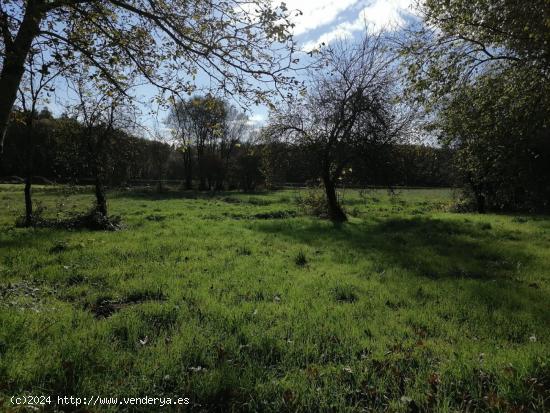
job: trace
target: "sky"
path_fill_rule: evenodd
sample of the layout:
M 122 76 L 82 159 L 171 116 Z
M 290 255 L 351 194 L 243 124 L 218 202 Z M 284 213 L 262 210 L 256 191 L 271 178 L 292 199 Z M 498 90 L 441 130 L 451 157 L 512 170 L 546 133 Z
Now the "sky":
M 294 32 L 295 40 L 303 50 L 308 51 L 318 46 L 322 43 L 328 44 L 338 38 L 354 38 L 360 36 L 366 27 L 375 32 L 382 31 L 394 31 L 405 26 L 415 14 L 413 8 L 414 0 L 286 0 L 285 2 L 289 10 L 300 10 L 303 14 L 294 18 L 295 27 Z M 251 122 L 258 127 L 267 120 L 268 112 L 266 107 L 258 106 L 253 109 L 250 115 Z
M 306 52 L 318 46 L 322 43 L 328 44 L 338 38 L 355 38 L 361 35 L 367 26 L 372 32 L 387 31 L 394 31 L 405 26 L 414 16 L 413 4 L 416 0 L 284 0 L 289 11 L 300 10 L 302 14 L 291 13 L 295 25 L 293 34 L 299 48 Z M 168 113 L 162 110 L 154 115 L 147 115 L 148 108 L 141 111 L 145 115 L 143 120 L 145 135 L 154 135 L 156 131 L 165 134 L 170 134 L 164 123 Z M 248 113 L 250 126 L 261 127 L 268 119 L 268 109 L 264 106 L 253 106 Z M 156 89 L 151 86 L 143 86 L 136 90 L 136 96 L 140 102 L 152 101 L 156 93 Z M 272 0 L 274 5 L 280 4 L 282 0 Z M 197 79 L 200 84 L 201 75 Z

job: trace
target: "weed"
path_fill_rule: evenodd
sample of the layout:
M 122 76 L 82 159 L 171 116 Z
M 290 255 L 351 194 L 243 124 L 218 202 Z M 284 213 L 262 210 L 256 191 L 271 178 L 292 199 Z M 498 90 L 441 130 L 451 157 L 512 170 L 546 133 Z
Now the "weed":
M 358 300 L 358 297 L 356 293 L 356 289 L 354 286 L 345 284 L 346 285 L 338 285 L 334 287 L 332 291 L 334 299 L 338 302 L 345 302 L 352 303 Z
M 303 266 L 307 265 L 308 261 L 304 252 L 303 251 L 299 251 L 295 258 L 295 264 L 299 266 Z

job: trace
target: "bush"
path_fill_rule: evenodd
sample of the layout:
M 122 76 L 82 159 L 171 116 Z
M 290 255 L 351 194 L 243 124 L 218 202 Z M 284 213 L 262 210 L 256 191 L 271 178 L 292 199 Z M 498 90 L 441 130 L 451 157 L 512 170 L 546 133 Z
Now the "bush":
M 318 187 L 313 188 L 308 188 L 303 194 L 299 194 L 296 199 L 296 202 L 298 206 L 305 214 L 315 216 L 321 218 L 328 218 L 328 205 L 324 191 Z

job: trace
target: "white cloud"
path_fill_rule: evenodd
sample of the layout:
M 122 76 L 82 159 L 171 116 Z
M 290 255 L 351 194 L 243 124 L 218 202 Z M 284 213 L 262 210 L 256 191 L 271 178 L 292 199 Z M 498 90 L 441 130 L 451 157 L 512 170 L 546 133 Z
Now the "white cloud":
M 248 118 L 248 122 L 247 123 L 251 126 L 259 126 L 265 123 L 267 119 L 265 115 L 261 113 L 254 113 Z
M 411 8 L 413 0 L 375 0 L 371 2 L 359 12 L 355 20 L 343 22 L 337 25 L 333 28 L 320 36 L 314 41 L 307 42 L 304 46 L 304 50 L 310 50 L 318 46 L 322 43 L 328 43 L 338 38 L 347 38 L 352 36 L 356 32 L 363 30 L 367 27 L 374 32 L 378 32 L 384 30 L 391 30 L 404 24 L 404 15 L 408 14 L 412 16 L 413 12 Z
M 294 29 L 294 34 L 299 35 L 331 23 L 337 18 L 339 14 L 360 1 L 361 0 L 285 0 L 288 10 L 300 10 L 303 14 L 292 19 L 296 25 Z M 279 3 L 279 0 L 274 0 L 273 3 Z

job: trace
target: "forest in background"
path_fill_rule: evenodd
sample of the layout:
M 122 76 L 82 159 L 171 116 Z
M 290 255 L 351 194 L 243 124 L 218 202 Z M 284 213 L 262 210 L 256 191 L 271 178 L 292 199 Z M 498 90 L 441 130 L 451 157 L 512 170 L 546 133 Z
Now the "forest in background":
M 219 150 L 211 150 L 205 161 L 204 168 L 208 189 L 239 189 L 245 191 L 276 188 L 288 184 L 314 186 L 317 178 L 311 156 L 299 147 L 282 142 L 262 142 L 256 134 L 243 131 L 243 136 L 238 137 L 229 154 L 226 166 L 222 161 Z M 364 158 L 356 160 L 340 185 L 357 187 L 378 186 L 436 187 L 449 187 L 455 185 L 452 169 L 452 150 L 448 149 L 417 144 L 404 144 L 391 147 L 372 147 Z M 82 132 L 83 126 L 76 120 L 66 117 L 55 117 L 45 108 L 38 114 L 33 135 L 34 146 L 33 171 L 36 183 L 54 183 L 87 184 L 95 182 L 90 166 L 93 149 Z M 118 131 L 104 151 L 105 177 L 106 183 L 111 186 L 121 186 L 150 181 L 151 185 L 158 185 L 159 181 L 180 181 L 185 188 L 186 167 L 185 150 L 176 143 L 140 138 L 124 131 Z M 13 122 L 8 130 L 4 147 L 3 182 L 22 183 L 26 174 L 25 157 L 25 136 L 27 130 L 24 124 Z M 192 185 L 189 189 L 199 189 L 199 160 L 195 155 L 192 160 Z M 224 166 L 228 171 L 221 172 Z

